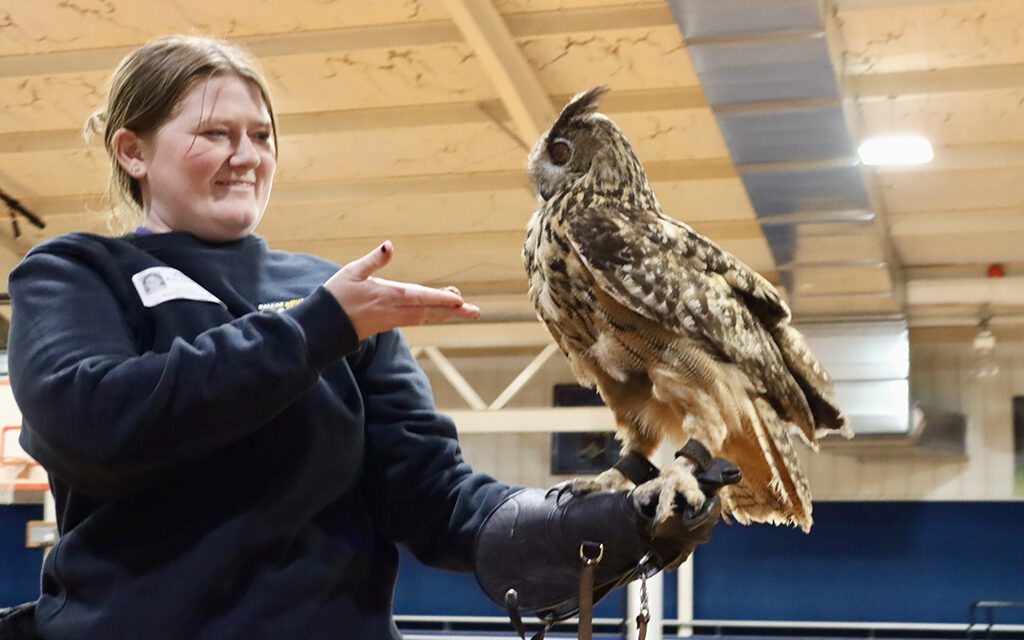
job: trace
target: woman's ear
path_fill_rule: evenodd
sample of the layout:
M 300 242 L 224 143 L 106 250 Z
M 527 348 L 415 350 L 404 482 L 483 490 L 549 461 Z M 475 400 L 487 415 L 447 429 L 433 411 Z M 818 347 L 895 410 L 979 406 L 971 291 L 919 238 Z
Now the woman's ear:
M 121 127 L 113 136 L 111 145 L 113 154 L 120 166 L 134 179 L 140 180 L 146 177 L 148 169 L 144 147 L 144 142 L 134 131 Z

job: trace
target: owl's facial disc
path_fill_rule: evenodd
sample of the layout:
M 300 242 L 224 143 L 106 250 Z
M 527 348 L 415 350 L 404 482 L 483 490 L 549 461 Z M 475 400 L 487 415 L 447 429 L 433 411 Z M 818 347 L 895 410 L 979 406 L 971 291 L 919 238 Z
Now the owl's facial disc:
M 557 193 L 565 179 L 566 168 L 564 165 L 572 158 L 572 145 L 566 140 L 557 137 L 549 143 L 547 134 L 537 141 L 529 156 L 528 169 L 537 193 L 543 200 L 547 201 Z M 555 154 L 562 161 L 560 165 L 552 155 L 552 147 L 556 147 Z

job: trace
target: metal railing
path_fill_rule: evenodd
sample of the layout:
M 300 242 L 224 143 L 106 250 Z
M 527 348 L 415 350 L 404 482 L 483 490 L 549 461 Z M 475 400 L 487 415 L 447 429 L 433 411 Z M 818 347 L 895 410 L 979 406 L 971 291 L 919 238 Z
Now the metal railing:
M 956 639 L 993 638 L 1018 640 L 1024 637 L 1024 624 L 995 624 L 993 610 L 1003 608 L 1024 608 L 1024 602 L 980 601 L 970 605 L 968 623 L 951 623 L 834 621 L 732 620 L 699 619 L 691 620 L 667 619 L 663 620 L 663 637 L 679 637 L 679 631 L 684 630 L 699 638 L 748 638 L 752 637 L 823 638 L 861 638 L 870 640 L 888 638 L 943 638 Z M 444 638 L 475 638 L 474 632 L 492 635 L 511 631 L 510 623 L 505 616 L 443 616 L 397 615 L 396 620 L 405 637 L 417 640 Z M 618 618 L 598 618 L 594 620 L 595 632 L 614 635 L 625 629 L 625 620 Z M 551 638 L 575 630 L 575 618 L 556 625 Z M 986 614 L 983 622 L 977 618 L 982 610 Z
M 994 611 L 997 609 L 1020 609 L 1024 610 L 1024 601 L 976 601 L 970 605 L 968 613 L 968 624 L 967 637 L 970 639 L 977 638 L 976 633 L 982 630 L 985 632 L 984 638 L 992 638 L 996 627 L 994 620 Z M 978 623 L 976 619 L 977 615 L 981 610 L 985 610 L 985 624 Z

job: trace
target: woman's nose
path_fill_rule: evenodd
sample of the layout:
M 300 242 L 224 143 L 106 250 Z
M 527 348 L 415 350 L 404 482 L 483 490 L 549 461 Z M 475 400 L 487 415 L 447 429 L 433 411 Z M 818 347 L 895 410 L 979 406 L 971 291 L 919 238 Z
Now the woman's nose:
M 246 135 L 241 135 L 230 159 L 231 166 L 246 167 L 256 167 L 261 163 L 261 159 L 258 150 L 252 140 Z

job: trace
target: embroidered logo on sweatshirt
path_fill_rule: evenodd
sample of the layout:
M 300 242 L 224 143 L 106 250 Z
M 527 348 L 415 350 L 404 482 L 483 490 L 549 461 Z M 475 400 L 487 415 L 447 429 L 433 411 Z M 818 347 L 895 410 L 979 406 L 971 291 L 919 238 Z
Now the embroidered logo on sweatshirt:
M 176 269 L 168 267 L 151 267 L 134 274 L 131 279 L 137 291 L 144 306 L 153 307 L 170 300 L 181 299 L 212 302 L 224 305 L 218 298 L 183 273 Z
M 305 300 L 302 298 L 290 299 L 292 300 L 263 303 L 258 305 L 258 311 L 275 311 L 279 312 L 294 306 Z

